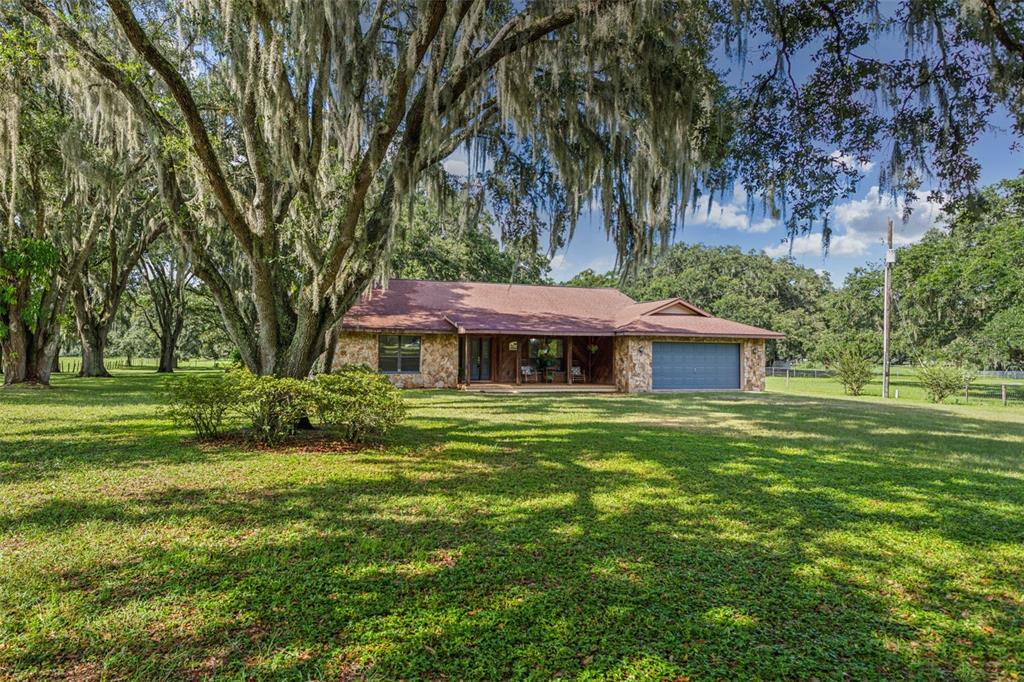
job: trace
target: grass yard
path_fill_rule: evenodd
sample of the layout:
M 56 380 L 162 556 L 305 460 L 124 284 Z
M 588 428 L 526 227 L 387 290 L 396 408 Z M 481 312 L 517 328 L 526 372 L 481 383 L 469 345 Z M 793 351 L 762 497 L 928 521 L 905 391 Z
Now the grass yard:
M 159 416 L 155 376 L 125 369 L 110 381 L 59 377 L 53 390 L 0 389 L 0 678 L 166 678 L 494 679 L 881 678 L 1016 679 L 1024 670 L 1024 408 L 888 403 L 820 395 L 485 396 L 452 392 L 408 392 L 412 416 L 386 447 L 348 452 L 251 450 L 237 444 L 200 446 Z
M 946 399 L 946 403 L 954 405 L 977 405 L 1003 409 L 1001 398 L 1001 385 L 1007 386 L 1008 406 L 1021 410 L 1024 406 L 1024 381 L 1019 380 L 978 377 L 971 386 L 967 395 L 959 394 Z M 835 378 L 793 377 L 787 380 L 784 376 L 768 376 L 767 387 L 771 391 L 805 395 L 846 397 L 840 383 Z M 912 368 L 900 367 L 890 377 L 890 399 L 899 402 L 928 402 L 926 391 Z M 857 398 L 878 402 L 882 394 L 882 381 L 880 373 L 876 373 L 863 390 L 863 395 Z M 900 398 L 895 398 L 898 389 Z M 998 409 L 996 415 L 1004 410 Z

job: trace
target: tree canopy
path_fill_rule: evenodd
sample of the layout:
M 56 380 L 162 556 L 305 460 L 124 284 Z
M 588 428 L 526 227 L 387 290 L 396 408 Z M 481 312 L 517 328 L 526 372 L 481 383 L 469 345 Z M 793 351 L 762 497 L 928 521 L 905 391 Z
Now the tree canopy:
M 542 284 L 548 281 L 549 259 L 527 244 L 500 244 L 490 231 L 494 219 L 486 213 L 475 227 L 467 227 L 462 222 L 463 213 L 450 206 L 447 211 L 439 211 L 429 202 L 417 201 L 409 224 L 403 227 L 405 236 L 394 248 L 390 270 L 396 278 L 449 281 L 467 281 Z

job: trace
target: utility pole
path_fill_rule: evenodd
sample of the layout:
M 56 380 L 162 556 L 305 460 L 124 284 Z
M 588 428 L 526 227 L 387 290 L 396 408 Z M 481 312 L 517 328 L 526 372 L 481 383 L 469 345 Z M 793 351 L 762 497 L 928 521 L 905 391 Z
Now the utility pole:
M 895 262 L 895 252 L 893 248 L 893 220 L 889 218 L 887 234 L 887 249 L 885 262 L 884 279 L 883 336 L 883 377 L 882 394 L 885 399 L 889 399 L 890 369 L 890 343 L 892 296 L 892 269 Z

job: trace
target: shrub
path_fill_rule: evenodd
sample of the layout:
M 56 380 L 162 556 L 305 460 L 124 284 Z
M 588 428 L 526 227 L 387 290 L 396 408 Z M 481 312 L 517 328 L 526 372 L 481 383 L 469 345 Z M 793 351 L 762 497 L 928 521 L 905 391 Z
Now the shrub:
M 176 424 L 190 427 L 199 438 L 211 438 L 218 435 L 226 413 L 239 402 L 238 384 L 223 375 L 210 376 L 196 375 L 187 375 L 169 380 L 164 384 L 165 399 L 167 403 L 167 413 Z
M 851 344 L 842 347 L 834 354 L 831 364 L 837 378 L 847 394 L 857 396 L 861 394 L 864 387 L 871 379 L 872 365 L 870 361 L 859 347 Z
M 344 429 L 346 441 L 362 442 L 371 438 L 380 438 L 405 417 L 405 405 L 400 392 L 387 378 L 366 365 L 346 365 L 334 373 L 318 375 L 315 380 L 317 413 L 322 423 L 335 425 Z
M 253 438 L 264 445 L 273 446 L 293 434 L 299 421 L 306 417 L 315 406 L 314 391 L 310 382 L 292 378 L 278 378 L 270 376 L 256 376 L 242 369 L 228 373 L 240 386 L 237 410 L 250 420 Z
M 925 390 L 929 400 L 936 403 L 943 402 L 946 398 L 968 389 L 977 376 L 974 371 L 946 363 L 924 363 L 919 366 L 917 373 L 918 378 Z

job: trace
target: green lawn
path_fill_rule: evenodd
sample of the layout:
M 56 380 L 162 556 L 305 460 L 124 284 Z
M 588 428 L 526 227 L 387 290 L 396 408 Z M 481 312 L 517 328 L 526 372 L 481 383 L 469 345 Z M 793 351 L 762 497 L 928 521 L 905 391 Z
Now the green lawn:
M 113 381 L 58 377 L 54 390 L 0 389 L 0 679 L 183 678 L 478 679 L 895 678 L 1014 679 L 1024 671 L 1024 409 L 854 400 L 814 395 L 483 396 L 452 392 L 408 392 L 412 416 L 386 447 L 357 451 L 253 451 L 239 445 L 197 446 L 159 415 L 152 373 L 121 370 Z
M 966 396 L 961 394 L 948 398 L 946 402 L 958 405 L 981 405 L 1002 408 L 1001 385 L 1007 386 L 1008 407 L 1024 408 L 1024 381 L 1019 380 L 978 377 L 972 384 Z M 768 376 L 767 381 L 768 390 L 805 395 L 844 396 L 844 390 L 837 380 L 832 378 L 794 377 L 788 380 L 783 376 Z M 917 378 L 913 368 L 899 367 L 890 377 L 890 399 L 902 402 L 927 402 L 926 391 Z M 881 373 L 875 373 L 872 379 L 863 389 L 863 398 L 878 400 L 882 394 Z

